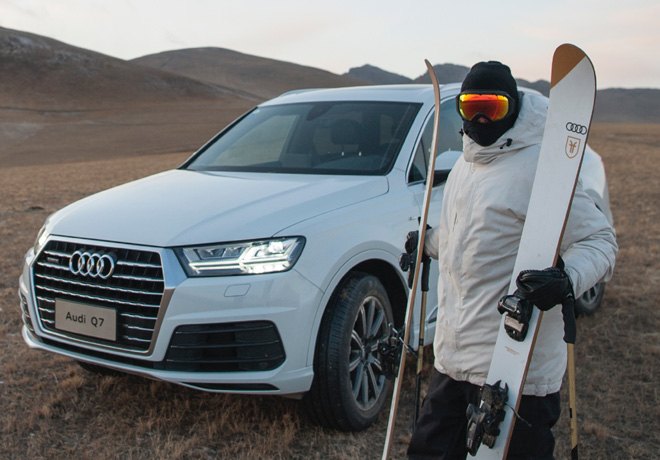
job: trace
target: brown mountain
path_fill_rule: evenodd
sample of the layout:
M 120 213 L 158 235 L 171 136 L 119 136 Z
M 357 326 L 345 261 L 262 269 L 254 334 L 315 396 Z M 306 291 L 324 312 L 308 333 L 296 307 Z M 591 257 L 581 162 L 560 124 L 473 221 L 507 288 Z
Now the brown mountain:
M 255 103 L 293 89 L 413 82 L 428 83 L 428 75 L 423 75 L 413 80 L 369 65 L 353 69 L 341 76 L 315 68 L 249 55 L 221 48 L 198 48 L 164 52 L 126 61 L 65 44 L 55 40 L 33 34 L 0 28 L 0 106 L 48 109 L 67 109 L 149 104 L 183 101 L 243 100 Z M 606 122 L 643 122 L 660 123 L 660 89 L 607 89 L 598 91 L 594 120 Z M 461 81 L 469 69 L 461 65 L 443 64 L 434 66 L 441 83 Z M 548 81 L 529 82 L 519 79 L 519 84 L 536 89 L 547 95 L 549 90 Z
M 234 90 L 191 79 L 184 76 L 148 68 L 119 59 L 73 46 L 38 35 L 0 28 L 0 106 L 47 109 L 72 109 L 169 102 L 179 99 L 199 99 L 236 98 L 241 96 Z
M 660 123 L 660 89 L 628 89 L 612 88 L 598 91 L 594 113 L 594 121 L 607 122 L 654 123 Z
M 630 123 L 660 123 L 660 89 L 628 89 L 612 88 L 598 90 L 593 120 L 597 122 Z M 430 78 L 427 73 L 413 80 L 372 66 L 364 66 L 359 68 L 352 68 L 349 74 L 366 80 L 373 84 L 388 84 L 396 82 L 407 83 L 430 83 Z M 461 82 L 469 71 L 468 67 L 451 64 L 433 65 L 440 83 Z M 547 96 L 550 90 L 550 82 L 543 80 L 532 82 L 522 79 L 517 79 L 518 85 L 534 89 Z
M 408 84 L 413 83 L 413 80 L 407 77 L 394 73 L 386 71 L 371 65 L 367 64 L 360 67 L 355 67 L 348 70 L 350 71 L 343 75 L 363 80 L 371 83 L 380 85 L 397 84 Z
M 468 67 L 452 64 L 442 64 L 440 65 L 433 65 L 434 70 L 440 84 L 444 84 L 457 82 L 461 82 L 467 74 L 470 68 Z M 415 79 L 414 78 L 414 83 L 423 84 L 430 84 L 431 80 L 429 74 L 425 73 Z
M 191 153 L 239 115 L 255 105 L 258 100 L 231 89 L 151 68 L 72 46 L 45 37 L 18 31 L 0 28 L 0 167 L 108 159 L 136 155 L 178 152 Z
M 341 76 L 319 69 L 276 60 L 249 55 L 222 48 L 195 48 L 170 51 L 144 56 L 130 61 L 144 66 L 183 75 L 201 81 L 230 88 L 265 99 L 271 98 L 288 91 L 296 89 L 350 86 L 370 84 L 363 80 L 349 76 Z

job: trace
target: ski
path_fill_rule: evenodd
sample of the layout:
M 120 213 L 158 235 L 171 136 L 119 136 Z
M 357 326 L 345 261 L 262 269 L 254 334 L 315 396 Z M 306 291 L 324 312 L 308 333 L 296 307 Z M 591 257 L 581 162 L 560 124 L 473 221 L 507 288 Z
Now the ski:
M 595 72 L 590 60 L 581 49 L 565 43 L 557 48 L 553 57 L 548 113 L 536 173 L 517 257 L 512 275 L 509 294 L 516 290 L 516 278 L 522 270 L 547 268 L 556 264 L 560 245 L 578 178 L 592 116 L 596 90 Z M 536 308 L 500 304 L 499 308 L 503 315 L 486 383 L 482 389 L 481 407 L 471 406 L 468 412 L 468 451 L 479 460 L 506 459 L 510 440 L 527 373 L 542 320 L 542 312 Z M 577 444 L 573 449 L 577 455 Z
M 439 84 L 434 70 L 429 61 L 424 60 L 433 84 L 435 100 L 435 110 L 432 141 L 427 170 L 426 185 L 419 226 L 415 264 L 411 264 L 412 274 L 412 281 L 405 315 L 403 344 L 408 345 L 412 323 L 413 313 L 417 290 L 420 279 L 428 214 L 431 198 L 435 165 L 435 161 L 440 120 L 440 93 Z M 406 355 L 405 350 L 401 354 L 398 371 L 395 381 L 385 441 L 382 456 L 383 460 L 388 458 L 394 431 L 400 393 L 405 366 Z

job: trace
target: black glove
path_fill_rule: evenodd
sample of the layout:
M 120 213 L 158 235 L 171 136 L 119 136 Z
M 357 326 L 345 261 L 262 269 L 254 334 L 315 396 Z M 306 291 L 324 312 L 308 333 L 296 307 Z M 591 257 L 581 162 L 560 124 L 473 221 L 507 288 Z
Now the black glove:
M 558 304 L 563 304 L 568 297 L 574 298 L 573 289 L 569 277 L 563 269 L 555 267 L 551 267 L 543 270 L 527 270 L 520 272 L 516 280 L 519 293 L 535 305 L 541 310 L 546 311 Z
M 412 288 L 415 271 L 415 265 L 417 257 L 417 249 L 419 241 L 419 230 L 408 232 L 404 245 L 405 253 L 402 253 L 399 259 L 399 265 L 404 272 L 409 271 L 408 280 L 409 287 Z M 431 258 L 422 252 L 422 265 L 423 269 L 422 274 L 422 291 L 428 291 L 428 272 Z M 427 225 L 427 232 L 431 227 Z
M 419 230 L 411 231 L 407 234 L 406 240 L 404 244 L 404 248 L 407 253 L 412 255 L 417 249 L 419 237 Z
M 411 231 L 407 234 L 406 240 L 404 244 L 404 248 L 407 253 L 412 255 L 416 250 L 418 245 L 419 239 L 419 230 Z M 433 228 L 427 224 L 426 229 L 425 236 L 427 232 Z
M 516 280 L 516 284 L 518 288 L 514 294 L 518 295 L 528 300 L 541 310 L 546 311 L 561 303 L 565 330 L 564 341 L 568 343 L 575 343 L 576 338 L 575 303 L 574 291 L 570 280 L 563 268 L 561 258 L 559 263 L 562 268 L 552 267 L 541 270 L 527 270 L 520 272 Z

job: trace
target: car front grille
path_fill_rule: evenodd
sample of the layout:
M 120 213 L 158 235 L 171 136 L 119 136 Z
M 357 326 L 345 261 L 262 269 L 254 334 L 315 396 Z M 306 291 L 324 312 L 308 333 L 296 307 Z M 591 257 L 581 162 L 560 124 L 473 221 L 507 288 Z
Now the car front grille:
M 33 267 L 33 282 L 37 307 L 37 316 L 43 329 L 56 333 L 74 337 L 80 340 L 107 344 L 127 350 L 143 351 L 149 349 L 159 312 L 164 289 L 164 279 L 160 256 L 157 252 L 85 244 L 74 242 L 51 240 L 40 253 Z M 117 311 L 117 333 L 115 341 L 87 337 L 55 329 L 55 307 L 57 299 L 99 307 L 111 308 Z M 101 255 L 109 254 L 114 261 L 114 272 L 108 278 L 73 273 L 70 267 L 71 257 L 75 252 Z

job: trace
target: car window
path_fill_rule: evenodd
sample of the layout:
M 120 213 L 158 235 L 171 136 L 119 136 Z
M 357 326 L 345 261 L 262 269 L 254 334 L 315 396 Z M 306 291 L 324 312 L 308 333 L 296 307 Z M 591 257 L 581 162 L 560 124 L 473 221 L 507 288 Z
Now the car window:
M 224 164 L 231 166 L 243 166 L 253 164 L 256 162 L 270 162 L 277 161 L 280 156 L 287 139 L 287 133 L 291 132 L 293 126 L 298 118 L 295 114 L 287 114 L 285 113 L 266 118 L 262 123 L 255 124 L 250 132 L 250 136 L 238 132 L 235 141 L 228 144 L 222 158 Z
M 385 174 L 390 170 L 421 104 L 385 102 L 348 102 L 324 102 L 266 106 L 257 108 L 214 140 L 185 167 L 189 169 L 202 170 L 271 172 L 326 174 Z
M 440 120 L 440 127 L 438 135 L 438 142 L 436 152 L 436 170 L 443 164 L 443 157 L 446 156 L 446 163 L 448 168 L 453 164 L 458 156 L 455 152 L 462 152 L 462 138 L 460 134 L 462 123 L 455 107 L 455 100 L 452 98 L 441 103 Z M 425 180 L 433 133 L 434 116 L 430 116 L 427 121 L 418 144 L 408 178 L 409 182 L 415 182 Z

